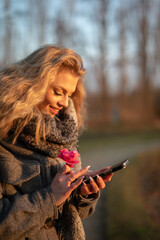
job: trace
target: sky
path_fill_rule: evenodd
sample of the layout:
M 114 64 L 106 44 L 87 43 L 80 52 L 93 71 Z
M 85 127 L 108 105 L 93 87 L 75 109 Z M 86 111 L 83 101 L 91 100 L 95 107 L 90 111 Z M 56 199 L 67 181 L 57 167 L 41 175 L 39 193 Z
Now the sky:
M 88 88 L 95 90 L 97 86 L 96 76 L 93 71 L 97 64 L 98 59 L 97 40 L 98 25 L 95 19 L 95 12 L 98 8 L 98 1 L 74 0 L 46 0 L 45 8 L 47 8 L 47 19 L 53 19 L 58 15 L 65 15 L 66 25 L 69 28 L 71 20 L 74 27 L 80 30 L 76 33 L 77 37 L 76 41 L 79 41 L 80 45 L 72 46 L 72 43 L 66 41 L 67 47 L 72 48 L 80 54 L 84 60 L 85 66 L 88 70 L 87 79 L 88 77 Z M 7 14 L 14 20 L 13 25 L 13 33 L 15 39 L 12 44 L 18 60 L 22 58 L 39 47 L 39 40 L 38 29 L 35 29 L 34 22 L 30 22 L 28 4 L 30 1 L 33 5 L 33 15 L 36 14 L 37 9 L 35 4 L 37 0 L 11 0 L 11 11 Z M 107 63 L 108 85 L 112 92 L 117 91 L 119 84 L 119 71 L 115 63 L 119 57 L 120 54 L 119 49 L 119 42 L 117 36 L 117 22 L 115 21 L 115 17 L 117 10 L 121 5 L 125 5 L 126 0 L 112 0 L 112 4 L 109 10 L 109 15 L 110 21 L 108 25 L 108 32 L 109 38 L 106 44 L 107 48 Z M 137 66 L 130 64 L 127 69 L 127 73 L 129 76 L 128 87 L 128 92 L 136 87 L 138 80 Z M 56 36 L 53 34 L 55 26 L 54 21 L 51 22 L 45 26 L 45 39 L 44 44 L 49 43 L 56 43 Z M 134 60 L 136 47 L 132 35 L 129 35 L 127 39 L 127 50 L 126 54 L 128 58 Z M 2 20 L 4 17 L 3 4 L 3 0 L 0 0 L 0 11 L 1 35 L 3 35 L 3 24 Z M 4 43 L 2 37 L 1 39 L 1 47 Z M 67 8 L 69 3 L 71 3 L 71 7 Z M 91 4 L 95 1 L 97 5 Z M 156 83 L 160 83 L 158 79 Z M 73 12 L 73 6 L 75 7 Z M 37 22 L 39 20 L 35 18 Z

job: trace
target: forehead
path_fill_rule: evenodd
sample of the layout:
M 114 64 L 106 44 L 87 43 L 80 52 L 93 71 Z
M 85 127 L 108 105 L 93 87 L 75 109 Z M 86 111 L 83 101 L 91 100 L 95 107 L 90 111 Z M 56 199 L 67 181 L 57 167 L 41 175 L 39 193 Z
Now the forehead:
M 75 89 L 77 85 L 79 78 L 80 77 L 68 70 L 63 70 L 59 72 L 56 77 L 52 85 L 52 86 L 57 87 L 59 87 L 68 91 L 75 91 Z

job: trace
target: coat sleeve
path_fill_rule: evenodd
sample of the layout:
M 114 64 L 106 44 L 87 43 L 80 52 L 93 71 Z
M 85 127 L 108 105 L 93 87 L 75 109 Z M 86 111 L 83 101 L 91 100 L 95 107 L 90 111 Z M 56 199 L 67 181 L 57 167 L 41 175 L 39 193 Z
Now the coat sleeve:
M 47 188 L 41 189 L 37 191 L 30 194 L 26 194 L 22 195 L 17 194 L 11 197 L 4 197 L 2 194 L 2 182 L 0 185 L 0 239 L 7 240 L 14 240 L 18 239 L 26 234 L 29 234 L 30 232 L 35 233 L 41 228 L 45 225 L 45 221 L 49 218 L 57 218 L 58 213 L 54 196 L 49 187 Z
M 91 194 L 86 197 L 85 197 L 80 194 L 78 189 L 74 191 L 73 192 L 70 199 L 72 202 L 76 207 L 78 212 L 81 219 L 84 219 L 90 216 L 95 210 L 96 205 L 98 200 L 100 196 L 100 192 Z M 79 154 L 79 159 L 78 157 L 79 163 L 74 166 L 74 171 L 77 171 L 81 169 L 81 165 L 82 165 L 81 161 L 81 157 Z M 73 149 L 77 151 L 77 145 L 75 145 Z
M 73 201 L 73 203 L 76 207 L 78 212 L 81 219 L 84 219 L 88 217 L 94 213 L 96 205 L 100 195 L 100 192 L 96 193 L 93 194 L 87 196 L 89 197 L 85 197 L 78 193 L 74 193 L 71 201 Z

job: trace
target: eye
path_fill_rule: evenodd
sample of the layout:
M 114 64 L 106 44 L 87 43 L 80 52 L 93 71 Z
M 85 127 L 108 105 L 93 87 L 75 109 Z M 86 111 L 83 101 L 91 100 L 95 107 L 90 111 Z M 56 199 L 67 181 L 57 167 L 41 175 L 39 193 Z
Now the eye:
M 56 90 L 54 90 L 55 95 L 62 96 L 62 93 Z

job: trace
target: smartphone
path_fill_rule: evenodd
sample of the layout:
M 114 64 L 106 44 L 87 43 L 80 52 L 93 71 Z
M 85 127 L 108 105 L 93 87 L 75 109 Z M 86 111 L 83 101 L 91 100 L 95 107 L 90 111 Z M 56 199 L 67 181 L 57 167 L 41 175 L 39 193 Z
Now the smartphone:
M 122 169 L 126 168 L 129 163 L 129 162 L 128 158 L 127 160 L 125 160 L 119 163 L 114 165 L 107 170 L 106 170 L 103 172 L 98 175 L 102 177 L 102 178 L 110 174 Z M 90 182 L 88 181 L 90 181 L 88 177 L 86 178 L 88 179 L 84 179 L 84 181 L 86 184 Z M 92 176 L 93 179 L 96 180 L 96 176 Z

